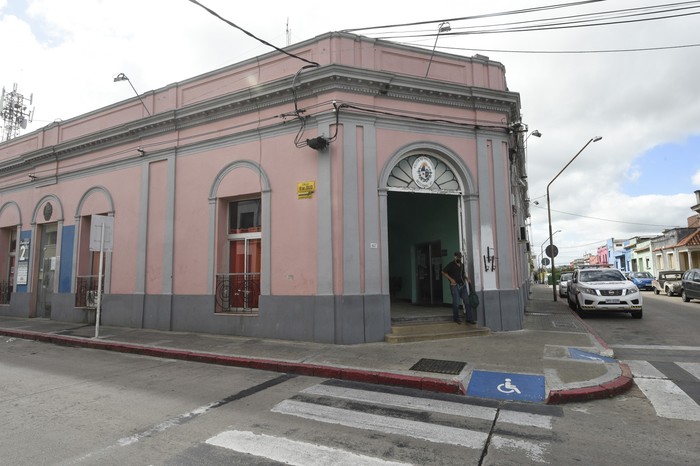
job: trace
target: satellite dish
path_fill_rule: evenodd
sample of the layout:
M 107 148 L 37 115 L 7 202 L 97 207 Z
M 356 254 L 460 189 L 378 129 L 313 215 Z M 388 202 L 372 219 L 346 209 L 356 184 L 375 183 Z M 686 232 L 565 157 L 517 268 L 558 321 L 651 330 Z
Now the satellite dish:
M 22 129 L 26 129 L 27 127 L 27 122 L 26 118 L 23 117 L 20 121 L 20 126 Z

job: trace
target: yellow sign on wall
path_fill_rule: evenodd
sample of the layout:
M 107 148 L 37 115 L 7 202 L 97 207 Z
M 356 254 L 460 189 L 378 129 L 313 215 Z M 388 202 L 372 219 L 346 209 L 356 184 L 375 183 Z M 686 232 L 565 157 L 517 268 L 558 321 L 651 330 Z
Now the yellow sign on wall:
M 315 191 L 315 181 L 308 181 L 304 182 L 299 182 L 297 185 L 297 189 L 298 199 L 310 199 Z

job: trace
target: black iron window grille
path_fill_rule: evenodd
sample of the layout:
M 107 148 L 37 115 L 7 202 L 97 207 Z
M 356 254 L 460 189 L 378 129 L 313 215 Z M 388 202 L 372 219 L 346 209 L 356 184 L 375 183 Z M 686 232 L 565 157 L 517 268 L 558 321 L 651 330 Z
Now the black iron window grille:
M 12 291 L 12 287 L 8 281 L 0 281 L 0 305 L 9 304 L 11 296 Z
M 215 309 L 215 313 L 257 313 L 260 293 L 260 273 L 239 273 L 235 274 L 219 274 L 216 276 Z

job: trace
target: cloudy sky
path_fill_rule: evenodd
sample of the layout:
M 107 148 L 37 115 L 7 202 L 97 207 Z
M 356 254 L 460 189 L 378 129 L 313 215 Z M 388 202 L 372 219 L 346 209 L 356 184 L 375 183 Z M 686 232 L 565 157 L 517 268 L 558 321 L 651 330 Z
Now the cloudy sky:
M 594 135 L 604 139 L 589 145 L 550 187 L 552 222 L 561 265 L 596 250 L 608 237 L 655 236 L 667 227 L 686 226 L 700 181 L 700 2 L 633 0 L 584 1 L 494 0 L 487 2 L 355 0 L 351 2 L 291 1 L 235 2 L 224 0 L 199 0 L 225 18 L 278 47 L 286 46 L 289 27 L 292 44 L 331 31 L 422 22 L 427 24 L 358 31 L 370 37 L 401 37 L 392 40 L 432 48 L 439 23 L 449 20 L 452 31 L 438 36 L 437 50 L 467 56 L 479 53 L 505 64 L 509 89 L 521 94 L 523 121 L 543 136 L 528 138 L 528 163 L 532 217 L 532 242 L 537 252 L 548 237 L 546 186 Z M 270 51 L 268 47 L 214 17 L 189 0 L 0 0 L 0 41 L 4 47 L 0 67 L 0 86 L 33 96 L 34 118 L 28 132 L 134 96 L 128 83 L 112 81 L 117 74 L 125 73 L 140 94 Z M 497 14 L 527 9 L 535 10 L 529 13 Z M 592 20 L 610 25 L 589 26 Z

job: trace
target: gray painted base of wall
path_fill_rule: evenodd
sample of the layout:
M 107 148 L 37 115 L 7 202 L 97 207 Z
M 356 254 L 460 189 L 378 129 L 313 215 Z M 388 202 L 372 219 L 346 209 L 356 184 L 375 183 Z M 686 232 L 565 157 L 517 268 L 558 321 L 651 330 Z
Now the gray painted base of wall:
M 75 294 L 54 294 L 52 298 L 51 307 L 51 320 L 66 322 L 82 323 L 86 324 L 90 323 L 90 316 L 96 312 L 92 309 L 74 307 L 75 299 Z M 91 322 L 94 323 L 94 316 Z
M 379 295 L 371 296 L 261 296 L 259 303 L 260 309 L 257 314 L 214 314 L 214 296 L 124 295 L 104 295 L 101 323 L 107 325 L 189 332 L 220 334 L 260 338 L 266 338 L 339 344 L 353 344 L 383 341 L 385 334 L 390 331 L 390 296 Z
M 30 313 L 30 300 L 32 295 L 28 293 L 12 293 L 9 305 L 0 306 L 0 315 L 11 317 L 29 317 Z
M 523 328 L 525 307 L 526 301 L 522 287 L 521 289 L 505 290 L 491 290 L 482 292 L 480 297 L 481 301 L 479 309 L 479 322 L 494 331 L 505 331 L 520 330 Z
M 164 295 L 104 295 L 100 323 L 104 325 L 172 331 L 219 334 L 247 337 L 317 342 L 344 345 L 384 341 L 384 336 L 391 331 L 390 299 L 388 295 L 302 296 L 260 296 L 260 311 L 256 314 L 214 314 L 214 296 Z M 523 326 L 524 312 L 528 297 L 528 288 L 525 284 L 521 289 L 487 291 L 479 293 L 480 303 L 477 316 L 479 323 L 495 331 L 521 330 Z M 94 323 L 94 311 L 74 307 L 75 294 L 54 294 L 52 302 L 51 320 L 81 323 Z M 29 294 L 15 293 L 9 306 L 0 306 L 0 316 L 29 317 Z

